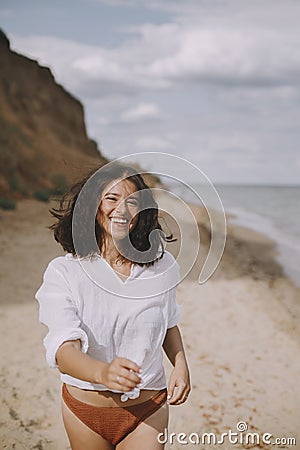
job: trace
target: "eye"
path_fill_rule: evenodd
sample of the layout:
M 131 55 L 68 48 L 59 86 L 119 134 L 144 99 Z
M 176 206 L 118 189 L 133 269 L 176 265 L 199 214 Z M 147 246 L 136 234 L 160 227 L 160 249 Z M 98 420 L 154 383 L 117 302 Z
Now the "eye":
M 128 198 L 127 203 L 131 205 L 136 206 L 138 205 L 138 201 L 135 199 L 129 199 Z
M 109 196 L 104 198 L 107 198 L 105 199 L 112 201 L 116 201 L 116 197 Z

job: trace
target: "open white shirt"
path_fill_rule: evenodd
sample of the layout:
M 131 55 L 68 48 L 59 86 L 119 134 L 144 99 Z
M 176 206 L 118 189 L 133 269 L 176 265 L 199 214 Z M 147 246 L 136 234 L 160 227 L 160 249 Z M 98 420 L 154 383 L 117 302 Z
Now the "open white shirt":
M 162 345 L 168 328 L 174 327 L 178 323 L 181 306 L 176 303 L 175 292 L 179 277 L 179 266 L 171 254 L 166 250 L 162 258 L 149 267 L 142 267 L 136 264 L 132 265 L 130 275 L 125 281 L 121 280 L 104 258 L 99 255 L 91 261 L 74 257 L 70 254 L 53 259 L 49 264 L 44 274 L 43 282 L 36 294 L 40 307 L 39 316 L 41 322 L 47 326 L 49 331 L 44 340 L 47 361 L 50 366 L 57 368 L 56 353 L 62 342 L 81 339 L 81 350 L 96 359 L 110 363 L 117 356 L 127 358 L 139 365 L 142 370 L 142 381 L 137 387 L 121 396 L 122 401 L 140 396 L 140 389 L 150 389 L 157 390 L 167 387 L 163 365 Z M 106 386 L 81 380 L 61 372 L 61 380 L 66 383 L 83 389 L 96 390 L 109 390 Z

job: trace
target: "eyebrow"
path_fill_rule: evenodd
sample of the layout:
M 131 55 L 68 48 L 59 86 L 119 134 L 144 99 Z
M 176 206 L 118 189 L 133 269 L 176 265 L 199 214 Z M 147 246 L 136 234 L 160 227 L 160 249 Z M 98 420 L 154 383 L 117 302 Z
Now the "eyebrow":
M 128 195 L 127 199 L 128 198 L 133 198 L 138 199 L 138 194 L 136 193 L 135 193 Z M 105 196 L 109 195 L 120 196 L 120 194 L 110 191 L 111 192 L 107 192 L 105 195 Z

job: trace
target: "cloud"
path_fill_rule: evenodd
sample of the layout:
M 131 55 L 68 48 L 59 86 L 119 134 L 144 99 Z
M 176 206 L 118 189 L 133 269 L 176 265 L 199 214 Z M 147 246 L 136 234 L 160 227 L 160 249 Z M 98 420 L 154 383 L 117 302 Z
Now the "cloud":
M 133 123 L 161 118 L 162 116 L 159 109 L 157 105 L 150 103 L 142 103 L 138 105 L 123 112 L 120 117 L 121 121 L 128 123 Z
M 215 29 L 202 29 L 188 27 L 179 31 L 180 40 L 177 50 L 174 54 L 154 60 L 148 67 L 148 72 L 155 78 L 161 78 L 170 81 L 205 83 L 236 86 L 243 85 L 256 87 L 260 85 L 266 88 L 281 85 L 290 85 L 299 84 L 300 66 L 300 54 L 299 50 L 300 38 L 296 39 L 292 36 L 284 36 L 274 31 L 260 30 L 250 35 L 241 30 Z
M 121 0 L 97 0 L 99 4 L 101 3 L 109 6 L 116 7 L 142 8 L 144 8 L 151 10 L 156 10 L 172 12 L 182 11 L 182 5 L 180 5 L 181 0 Z M 194 4 L 194 0 L 185 0 L 185 6 Z
M 173 146 L 171 142 L 166 139 L 160 137 L 154 136 L 144 136 L 137 139 L 136 144 L 138 149 L 143 150 L 150 151 L 169 150 L 174 147 Z
M 57 80 L 84 102 L 89 132 L 116 156 L 128 151 L 159 151 L 184 152 L 192 160 L 199 160 L 205 169 L 222 179 L 224 166 L 229 174 L 231 163 L 242 181 L 246 168 L 253 168 L 253 174 L 260 164 L 273 181 L 272 169 L 277 161 L 282 161 L 281 150 L 295 152 L 299 136 L 298 118 L 299 113 L 300 55 L 300 34 L 299 30 L 300 2 L 293 0 L 252 0 L 248 2 L 232 0 L 97 0 L 105 5 L 103 19 L 107 24 L 118 23 L 118 28 L 111 27 L 112 40 L 101 39 L 99 46 L 59 37 L 34 35 L 30 36 L 10 35 L 12 47 L 38 60 L 41 64 L 50 66 Z M 178 133 L 176 138 L 168 137 L 174 132 Z M 113 15 L 118 19 L 110 22 Z
M 253 23 L 251 29 L 245 29 L 242 21 L 234 25 L 226 22 L 197 24 L 177 21 L 158 25 L 148 24 L 132 27 L 122 28 L 122 34 L 126 37 L 113 49 L 99 46 L 87 45 L 65 39 L 48 36 L 33 36 L 29 37 L 13 36 L 12 47 L 36 58 L 44 65 L 50 65 L 58 80 L 83 96 L 104 96 L 116 92 L 132 95 L 147 91 L 174 89 L 176 85 L 199 84 L 210 84 L 231 87 L 261 88 L 266 89 L 281 86 L 299 86 L 300 76 L 300 34 L 286 30 L 284 27 L 276 29 L 271 27 L 264 28 Z
M 150 52 L 154 53 L 151 59 L 155 58 L 156 53 L 149 42 L 133 42 L 129 39 L 127 44 L 115 49 L 109 49 L 93 45 L 88 45 L 66 39 L 49 36 L 30 36 L 26 37 L 13 35 L 11 41 L 11 48 L 39 61 L 40 65 L 50 66 L 57 80 L 81 95 L 94 97 L 95 95 L 104 96 L 119 93 L 130 95 L 146 90 L 161 89 L 167 88 L 170 84 L 168 80 L 161 77 L 154 77 L 147 73 L 147 66 L 146 62 Z

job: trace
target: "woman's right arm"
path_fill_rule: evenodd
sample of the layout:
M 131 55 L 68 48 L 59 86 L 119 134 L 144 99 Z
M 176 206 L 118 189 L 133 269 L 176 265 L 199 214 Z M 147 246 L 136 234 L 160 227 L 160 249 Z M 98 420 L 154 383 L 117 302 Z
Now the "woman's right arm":
M 93 358 L 86 354 L 81 352 L 81 342 L 78 340 L 65 342 L 61 345 L 56 353 L 56 359 L 60 372 L 65 373 L 77 378 L 94 383 L 102 384 L 111 389 L 120 390 L 125 392 L 134 388 L 140 382 L 140 378 L 132 372 L 139 372 L 140 368 L 134 362 L 124 358 L 116 357 L 110 364 Z M 121 384 L 115 380 L 117 380 L 117 376 L 121 377 Z
M 56 359 L 58 367 L 61 373 L 67 374 L 85 381 L 96 383 L 104 384 L 103 372 L 107 364 L 102 361 L 99 361 L 82 352 L 81 349 L 81 342 L 78 338 L 78 340 L 64 342 L 59 348 L 56 353 Z
M 87 333 L 81 328 L 81 322 L 76 305 L 73 301 L 73 296 L 66 276 L 64 276 L 64 266 L 59 270 L 50 263 L 44 274 L 43 284 L 36 294 L 36 298 L 40 306 L 39 314 L 40 322 L 46 325 L 48 329 L 48 333 L 44 340 L 47 361 L 50 366 L 58 368 L 61 372 L 82 380 L 90 382 L 103 384 L 110 389 L 119 390 L 125 392 L 135 387 L 140 381 L 140 378 L 134 373 L 139 371 L 139 367 L 133 362 L 127 359 L 116 357 L 110 364 L 93 358 L 87 354 L 89 345 Z M 120 377 L 119 382 L 116 377 Z

